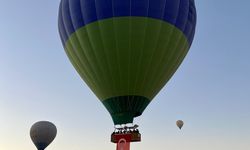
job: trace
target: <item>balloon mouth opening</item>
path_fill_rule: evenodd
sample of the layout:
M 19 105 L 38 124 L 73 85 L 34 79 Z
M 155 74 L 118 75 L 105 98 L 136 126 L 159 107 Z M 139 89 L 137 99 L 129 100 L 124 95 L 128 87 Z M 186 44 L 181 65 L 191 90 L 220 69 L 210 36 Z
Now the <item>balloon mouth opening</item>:
M 125 96 L 120 96 L 109 98 L 105 100 L 101 101 L 109 112 L 112 118 L 115 125 L 125 124 L 129 123 L 133 123 L 133 119 L 141 115 L 150 102 L 151 101 L 147 98 L 143 96 L 131 95 L 129 95 Z
M 43 150 L 50 144 L 47 143 L 34 143 L 38 150 Z
M 111 114 L 112 119 L 115 125 L 121 125 L 126 124 L 133 123 L 133 122 L 135 115 L 132 111 L 132 113 L 130 112 L 123 112 L 121 113 Z

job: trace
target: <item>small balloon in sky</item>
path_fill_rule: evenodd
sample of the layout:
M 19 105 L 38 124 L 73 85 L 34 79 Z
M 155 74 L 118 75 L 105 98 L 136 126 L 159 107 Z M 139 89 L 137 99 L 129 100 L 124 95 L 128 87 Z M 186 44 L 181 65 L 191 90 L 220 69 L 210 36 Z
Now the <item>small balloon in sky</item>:
M 184 122 L 182 120 L 178 120 L 177 119 L 176 124 L 179 128 L 181 131 L 182 126 L 183 128 Z
M 37 148 L 39 150 L 43 150 L 53 141 L 56 136 L 57 132 L 56 126 L 52 123 L 47 121 L 39 121 L 32 125 L 31 129 L 30 130 L 30 136 L 33 142 Z

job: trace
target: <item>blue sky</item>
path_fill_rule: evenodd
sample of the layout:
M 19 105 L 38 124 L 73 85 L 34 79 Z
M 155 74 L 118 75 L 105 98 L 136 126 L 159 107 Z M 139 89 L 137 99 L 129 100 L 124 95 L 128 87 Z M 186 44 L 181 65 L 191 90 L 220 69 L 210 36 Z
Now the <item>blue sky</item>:
M 179 69 L 146 110 L 143 115 L 134 122 L 139 124 L 142 135 L 142 143 L 132 143 L 132 149 L 150 150 L 154 149 L 189 150 L 241 150 L 250 148 L 250 78 L 250 51 L 249 47 L 250 41 L 250 1 L 246 0 L 237 1 L 229 0 L 208 0 L 204 1 L 196 0 L 198 19 L 195 39 L 187 56 Z M 57 16 L 59 0 L 46 0 L 42 1 L 26 0 L 15 0 L 9 1 L 1 0 L 0 11 L 0 139 L 0 150 L 11 150 L 22 149 L 31 150 L 35 149 L 29 137 L 29 129 L 34 122 L 41 120 L 48 120 L 54 122 L 58 129 L 58 134 L 55 140 L 47 149 L 52 150 L 74 150 L 87 149 L 91 150 L 104 149 L 115 149 L 115 145 L 109 142 L 109 137 L 113 129 L 113 123 L 108 113 L 95 96 L 81 79 L 68 60 L 59 38 L 57 26 Z M 185 120 L 185 125 L 182 131 L 178 130 L 174 122 L 179 119 Z

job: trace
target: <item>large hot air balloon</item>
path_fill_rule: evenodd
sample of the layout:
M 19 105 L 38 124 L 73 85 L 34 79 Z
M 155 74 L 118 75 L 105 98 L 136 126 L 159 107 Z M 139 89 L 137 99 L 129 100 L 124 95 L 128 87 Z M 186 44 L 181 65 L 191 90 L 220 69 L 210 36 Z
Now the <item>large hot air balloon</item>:
M 61 0 L 59 11 L 59 32 L 65 50 L 71 62 L 82 78 L 100 100 L 109 112 L 115 125 L 133 123 L 134 118 L 141 115 L 147 106 L 172 76 L 180 65 L 187 53 L 192 43 L 195 31 L 196 21 L 196 12 L 194 0 Z
M 57 131 L 56 127 L 53 123 L 46 121 L 39 121 L 32 125 L 31 129 L 30 130 L 30 136 L 33 142 L 37 148 L 39 150 L 43 150 L 53 141 L 56 136 Z

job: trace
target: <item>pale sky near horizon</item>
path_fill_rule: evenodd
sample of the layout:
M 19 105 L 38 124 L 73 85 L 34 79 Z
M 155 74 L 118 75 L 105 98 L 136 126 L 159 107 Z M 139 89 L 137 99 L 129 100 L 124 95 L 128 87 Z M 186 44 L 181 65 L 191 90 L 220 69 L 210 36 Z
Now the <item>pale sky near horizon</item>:
M 131 144 L 131 150 L 163 150 L 167 149 L 176 150 L 250 150 L 250 47 L 250 0 L 196 0 L 196 5 L 198 16 L 196 33 L 193 45 L 179 69 L 168 83 L 155 98 L 142 115 L 134 121 L 139 124 L 143 142 Z M 0 150 L 36 150 L 29 136 L 29 130 L 32 124 L 41 120 L 47 120 L 53 122 L 58 127 L 58 134 L 55 140 L 46 150 L 95 150 L 104 149 L 115 150 L 115 145 L 110 142 L 110 135 L 113 130 L 113 123 L 108 113 L 95 96 L 81 79 L 70 63 L 63 49 L 59 36 L 57 26 L 57 17 L 59 0 L 45 0 L 41 1 L 29 0 L 0 0 L 0 125 Z M 178 119 L 184 120 L 185 124 L 182 131 L 179 131 L 175 124 Z

